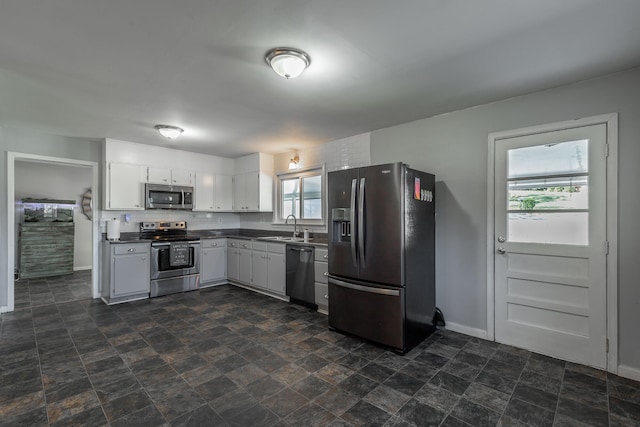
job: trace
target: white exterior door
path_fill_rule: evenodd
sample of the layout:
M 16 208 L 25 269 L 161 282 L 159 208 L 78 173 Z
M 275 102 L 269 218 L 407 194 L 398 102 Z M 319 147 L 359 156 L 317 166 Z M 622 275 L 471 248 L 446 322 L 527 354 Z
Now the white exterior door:
M 607 309 L 606 258 L 608 250 L 606 239 L 606 175 L 607 131 L 605 123 L 563 130 L 495 140 L 494 257 L 495 337 L 497 341 L 563 359 L 601 368 L 607 368 Z

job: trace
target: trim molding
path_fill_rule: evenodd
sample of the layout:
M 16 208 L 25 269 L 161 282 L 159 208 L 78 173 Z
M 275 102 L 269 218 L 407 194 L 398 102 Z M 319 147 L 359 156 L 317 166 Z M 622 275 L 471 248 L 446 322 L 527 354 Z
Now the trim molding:
M 631 367 L 626 365 L 619 365 L 618 368 L 618 372 L 617 374 L 622 377 L 623 377 L 637 381 L 640 381 L 640 369 Z
M 446 324 L 445 329 L 451 331 L 468 335 L 478 338 L 488 340 L 488 331 L 463 325 L 447 321 Z

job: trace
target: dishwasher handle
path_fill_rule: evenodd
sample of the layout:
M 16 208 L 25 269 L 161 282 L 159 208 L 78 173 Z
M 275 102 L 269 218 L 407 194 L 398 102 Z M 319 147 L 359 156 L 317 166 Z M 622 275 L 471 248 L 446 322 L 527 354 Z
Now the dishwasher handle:
M 290 250 L 300 252 L 312 252 L 313 250 L 314 249 L 298 247 L 291 246 L 287 248 Z

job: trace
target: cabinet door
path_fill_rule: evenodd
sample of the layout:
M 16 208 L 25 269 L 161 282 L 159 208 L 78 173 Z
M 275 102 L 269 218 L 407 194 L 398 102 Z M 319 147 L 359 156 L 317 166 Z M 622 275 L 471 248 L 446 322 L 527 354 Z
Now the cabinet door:
M 236 242 L 229 242 L 227 250 L 227 276 L 229 280 L 233 280 L 237 281 L 239 278 L 239 256 Z
M 171 182 L 171 169 L 166 168 L 152 167 L 151 166 L 147 168 L 147 182 L 149 183 L 164 184 L 169 185 Z
M 150 287 L 150 274 L 149 253 L 142 254 L 114 256 L 112 263 L 112 281 L 111 285 L 112 293 L 112 297 L 117 297 L 135 294 L 149 293 Z
M 251 249 L 238 249 L 239 258 L 238 277 L 238 281 L 245 283 L 251 283 L 251 273 L 252 275 L 251 266 Z
M 214 188 L 216 184 L 216 178 L 213 173 L 201 172 L 197 172 L 196 175 L 194 193 L 195 201 L 193 210 L 206 211 L 214 211 Z
M 259 172 L 249 173 L 245 175 L 245 209 L 249 211 L 259 211 L 260 207 L 260 187 Z
M 144 167 L 139 165 L 116 163 L 109 163 L 109 187 L 107 204 L 107 209 L 118 210 L 139 210 L 144 209 Z
M 259 287 L 266 288 L 267 286 L 267 253 L 260 251 L 253 251 L 252 254 L 252 284 Z
M 176 185 L 189 186 L 193 185 L 193 177 L 192 179 L 193 174 L 191 171 L 182 169 L 171 169 L 171 185 Z
M 202 249 L 201 267 L 200 272 L 201 278 L 201 282 L 204 283 L 212 281 L 221 280 L 226 278 L 227 264 L 226 248 L 222 247 L 210 248 Z
M 215 186 L 215 211 L 229 211 L 233 210 L 233 176 L 229 175 L 216 175 L 214 184 Z
M 267 271 L 267 288 L 273 291 L 284 295 L 285 291 L 285 258 L 284 254 L 274 253 L 267 253 L 268 258 Z
M 246 211 L 246 193 L 245 189 L 246 185 L 246 174 L 239 174 L 234 176 L 233 183 L 233 210 L 238 211 Z

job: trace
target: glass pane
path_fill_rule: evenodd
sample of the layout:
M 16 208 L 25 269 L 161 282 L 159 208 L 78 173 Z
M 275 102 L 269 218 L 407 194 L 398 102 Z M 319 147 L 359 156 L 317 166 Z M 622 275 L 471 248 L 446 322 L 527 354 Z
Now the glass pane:
M 300 182 L 298 178 L 283 180 L 281 181 L 282 189 L 282 219 L 285 219 L 288 215 L 293 214 L 296 218 L 300 218 Z
M 588 245 L 588 212 L 575 212 L 553 213 L 538 212 L 534 213 L 508 213 L 508 231 L 509 241 L 515 242 L 534 243 L 563 244 L 572 245 Z
M 508 210 L 534 210 L 557 209 L 588 209 L 588 176 L 579 176 L 581 177 L 555 178 L 519 181 L 512 181 L 508 183 Z
M 576 141 L 562 142 L 508 150 L 508 178 L 535 176 L 555 175 L 571 173 L 584 173 L 588 172 L 588 140 L 580 140 Z
M 322 219 L 322 183 L 321 176 L 303 177 L 303 218 L 308 219 Z

